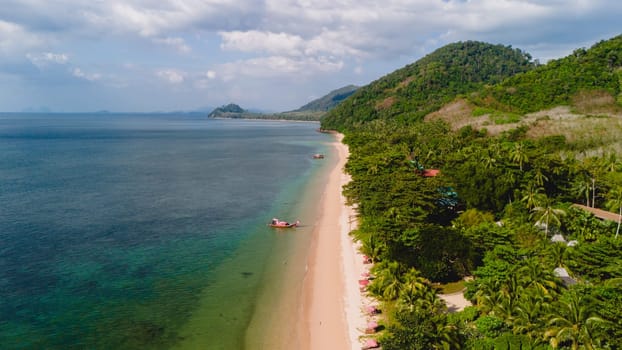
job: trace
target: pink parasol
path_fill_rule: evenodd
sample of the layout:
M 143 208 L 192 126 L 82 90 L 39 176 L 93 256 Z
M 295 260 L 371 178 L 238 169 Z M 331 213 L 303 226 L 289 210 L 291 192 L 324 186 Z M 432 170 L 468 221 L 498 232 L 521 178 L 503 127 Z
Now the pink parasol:
M 378 342 L 374 339 L 368 339 L 365 344 L 365 348 L 368 349 L 369 349 L 373 348 L 378 347 Z
M 359 285 L 364 286 L 368 285 L 370 282 L 369 280 L 363 279 L 364 280 L 359 280 Z
M 370 273 L 368 272 L 364 272 L 360 275 L 363 277 L 370 277 Z
M 374 321 L 372 321 L 367 324 L 367 328 L 370 329 L 374 330 L 378 327 L 378 323 Z
M 377 312 L 377 310 L 375 306 L 368 306 L 367 308 L 367 312 L 371 314 L 373 314 Z

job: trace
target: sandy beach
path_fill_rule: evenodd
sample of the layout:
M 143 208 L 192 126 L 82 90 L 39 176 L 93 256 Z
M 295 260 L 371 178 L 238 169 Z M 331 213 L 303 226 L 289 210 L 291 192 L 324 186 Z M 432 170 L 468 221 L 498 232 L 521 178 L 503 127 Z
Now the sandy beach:
M 342 187 L 350 181 L 350 176 L 343 171 L 349 154 L 348 147 L 341 142 L 343 135 L 335 133 L 335 142 L 331 145 L 335 148 L 334 156 L 338 157 L 337 164 L 331 170 L 321 198 L 321 212 L 313 232 L 302 292 L 302 306 L 297 332 L 300 337 L 296 343 L 303 349 L 315 350 L 336 349 L 361 349 L 367 339 L 374 338 L 373 334 L 364 334 L 369 322 L 378 322 L 377 316 L 369 314 L 368 307 L 378 307 L 377 302 L 360 290 L 359 281 L 369 274 L 370 264 L 364 264 L 364 257 L 359 250 L 359 243 L 353 241 L 349 233 L 356 228 L 357 223 L 355 209 L 347 205 L 342 193 Z M 454 295 L 443 296 L 452 311 L 462 310 L 468 305 L 461 292 Z
M 333 145 L 335 149 L 334 156 L 340 157 L 331 171 L 321 200 L 322 211 L 313 233 L 312 244 L 307 265 L 307 273 L 303 286 L 303 302 L 299 332 L 303 349 L 361 349 L 361 344 L 359 340 L 367 321 L 362 311 L 365 303 L 358 286 L 358 278 L 364 270 L 363 259 L 349 235 L 350 231 L 355 228 L 356 223 L 353 209 L 345 204 L 345 199 L 342 195 L 342 188 L 350 179 L 343 170 L 349 154 L 348 147 L 340 142 L 344 136 L 336 133 Z

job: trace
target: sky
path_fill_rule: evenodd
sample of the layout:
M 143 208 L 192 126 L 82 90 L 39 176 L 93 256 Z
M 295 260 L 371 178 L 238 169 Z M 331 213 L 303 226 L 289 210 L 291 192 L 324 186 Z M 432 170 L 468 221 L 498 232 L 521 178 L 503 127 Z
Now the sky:
M 230 0 L 0 0 L 0 111 L 36 111 L 77 112 L 106 110 L 116 112 L 193 111 L 235 102 L 242 107 L 276 112 L 295 109 L 338 88 L 351 84 L 365 85 L 432 52 L 439 47 L 458 41 L 475 40 L 519 48 L 542 62 L 566 56 L 578 48 L 588 48 L 595 43 L 622 34 L 622 0 Z

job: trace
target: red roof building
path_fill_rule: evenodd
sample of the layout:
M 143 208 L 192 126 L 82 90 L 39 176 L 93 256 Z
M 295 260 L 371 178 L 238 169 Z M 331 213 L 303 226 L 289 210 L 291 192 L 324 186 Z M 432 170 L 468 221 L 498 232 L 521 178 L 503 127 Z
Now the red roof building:
M 422 174 L 422 176 L 427 177 L 435 177 L 439 175 L 440 174 L 440 170 L 438 169 L 425 169 Z

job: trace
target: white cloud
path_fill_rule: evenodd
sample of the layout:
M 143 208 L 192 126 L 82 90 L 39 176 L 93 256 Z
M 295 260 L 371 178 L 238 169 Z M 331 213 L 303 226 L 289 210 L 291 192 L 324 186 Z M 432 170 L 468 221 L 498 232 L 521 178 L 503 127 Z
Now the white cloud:
M 283 33 L 263 32 L 254 30 L 244 32 L 240 31 L 224 32 L 219 33 L 222 39 L 221 49 L 226 50 L 235 50 L 245 52 L 265 52 L 273 54 L 294 55 L 300 55 L 304 44 L 303 40 L 300 36 Z
M 244 77 L 262 78 L 285 77 L 294 75 L 299 77 L 312 76 L 319 73 L 333 73 L 341 70 L 345 64 L 340 60 L 332 60 L 327 57 L 310 57 L 294 58 L 283 56 L 269 56 L 237 61 L 224 64 L 219 67 L 219 71 L 220 75 L 224 81 L 229 81 L 237 78 Z
M 218 84 L 213 82 L 217 77 L 217 75 L 216 71 L 212 70 L 208 70 L 208 71 L 204 73 L 199 75 L 199 77 L 194 80 L 194 86 L 199 89 L 205 89 L 214 86 Z
M 284 33 L 262 32 L 256 30 L 244 32 L 239 31 L 229 32 L 219 32 L 222 39 L 221 49 L 227 50 L 256 53 L 266 53 L 271 55 L 292 56 L 312 55 L 313 56 L 330 56 L 343 57 L 354 56 L 356 57 L 365 55 L 351 44 L 356 44 L 361 42 L 361 37 L 356 34 L 340 29 L 336 31 L 323 30 L 308 39 L 303 39 L 301 36 Z
M 101 74 L 97 73 L 87 73 L 76 67 L 71 70 L 72 75 L 75 77 L 86 80 L 91 81 L 95 81 L 101 79 Z
M 159 37 L 166 33 L 177 31 L 189 31 L 202 30 L 217 31 L 226 28 L 234 28 L 245 22 L 251 22 L 247 19 L 255 18 L 257 3 L 253 1 L 219 0 L 164 0 L 160 1 L 140 0 L 110 0 L 88 5 L 78 6 L 82 11 L 82 16 L 89 25 L 95 27 L 118 33 L 131 33 L 150 38 Z
M 178 84 L 183 83 L 185 79 L 186 73 L 182 71 L 174 69 L 164 69 L 156 71 L 156 76 L 161 79 L 166 81 L 172 84 Z
M 64 64 L 68 62 L 69 58 L 67 54 L 61 53 L 44 52 L 37 54 L 30 53 L 26 54 L 26 57 L 30 62 L 41 69 L 49 64 Z
M 164 45 L 174 48 L 177 51 L 181 53 L 188 53 L 192 51 L 191 47 L 187 45 L 184 39 L 182 38 L 177 37 L 175 38 L 171 37 L 167 37 L 165 38 L 155 38 L 154 37 L 153 42 Z
M 10 22 L 4 21 L 0 19 L 0 55 L 10 55 L 22 52 L 38 46 L 42 44 L 42 40 L 36 35 L 27 31 L 22 25 Z
M 478 40 L 509 45 L 527 50 L 536 58 L 555 58 L 568 53 L 573 49 L 620 34 L 619 20 L 622 16 L 622 2 L 614 0 L 370 0 L 14 0 L 3 0 L 0 9 L 0 74 L 8 74 L 27 84 L 53 81 L 56 87 L 69 74 L 81 79 L 98 80 L 108 87 L 115 78 L 134 89 L 150 90 L 154 76 L 171 84 L 157 85 L 163 91 L 181 83 L 208 89 L 212 97 L 216 91 L 229 91 L 233 84 L 244 94 L 249 86 L 257 94 L 278 96 L 288 94 L 300 96 L 321 95 L 325 86 L 335 87 L 351 83 L 364 84 L 417 59 L 443 45 L 460 40 Z M 299 88 L 315 90 L 296 95 L 291 91 Z M 173 54 L 154 49 L 156 45 L 169 49 Z M 158 70 L 153 67 L 176 67 Z

